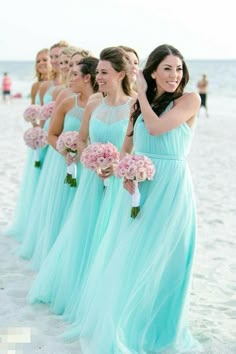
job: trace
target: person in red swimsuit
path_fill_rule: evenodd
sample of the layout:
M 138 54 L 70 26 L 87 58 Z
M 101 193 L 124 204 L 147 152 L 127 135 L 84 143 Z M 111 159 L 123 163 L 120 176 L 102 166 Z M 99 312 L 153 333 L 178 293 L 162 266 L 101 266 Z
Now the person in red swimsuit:
M 3 76 L 2 83 L 2 88 L 3 102 L 8 103 L 10 99 L 11 93 L 11 91 L 12 81 L 7 72 L 5 72 Z

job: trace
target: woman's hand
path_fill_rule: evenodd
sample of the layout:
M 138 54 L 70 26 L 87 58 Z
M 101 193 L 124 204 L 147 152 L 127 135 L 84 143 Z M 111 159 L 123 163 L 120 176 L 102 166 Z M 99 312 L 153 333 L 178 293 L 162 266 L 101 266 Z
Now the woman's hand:
M 146 93 L 147 89 L 147 83 L 144 77 L 142 70 L 140 70 L 137 72 L 136 79 L 136 85 L 138 93 L 138 94 L 145 93 Z
M 76 163 L 80 160 L 79 155 L 80 154 L 76 154 L 74 155 L 73 153 L 73 157 L 70 153 L 67 153 L 63 156 L 65 156 L 65 158 L 67 165 L 69 165 L 73 163 Z
M 104 179 L 109 178 L 109 177 L 114 175 L 114 166 L 112 165 L 105 168 L 102 168 L 97 171 L 98 176 L 102 179 Z
M 123 186 L 130 194 L 134 194 L 135 190 L 135 186 L 133 181 L 132 180 L 124 179 L 123 182 Z

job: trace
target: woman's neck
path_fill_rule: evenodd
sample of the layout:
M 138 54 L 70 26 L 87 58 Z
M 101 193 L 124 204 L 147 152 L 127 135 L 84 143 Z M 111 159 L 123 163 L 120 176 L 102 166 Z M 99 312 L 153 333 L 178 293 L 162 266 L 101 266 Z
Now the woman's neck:
M 119 91 L 108 92 L 106 97 L 104 99 L 107 104 L 111 106 L 118 106 L 123 104 L 126 103 L 129 96 L 125 94 L 123 90 L 117 90 Z
M 95 93 L 92 87 L 89 87 L 87 88 L 83 91 L 79 93 L 76 93 L 79 95 L 78 102 L 79 100 L 79 104 L 80 106 L 84 106 L 86 105 L 88 100 L 91 95 Z

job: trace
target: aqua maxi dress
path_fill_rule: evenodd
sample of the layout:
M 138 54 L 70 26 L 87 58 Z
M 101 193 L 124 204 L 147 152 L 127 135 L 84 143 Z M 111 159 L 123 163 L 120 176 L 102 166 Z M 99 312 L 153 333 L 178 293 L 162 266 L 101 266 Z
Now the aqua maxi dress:
M 69 210 L 77 189 L 70 186 L 64 183 L 67 168 L 64 157 L 52 147 L 50 145 L 44 162 L 44 167 L 39 180 L 29 219 L 30 219 L 20 250 L 20 257 L 27 259 L 32 259 L 31 268 L 37 271 L 48 254 L 56 239 Z M 64 122 L 63 132 L 70 131 L 78 131 L 81 124 L 84 108 L 79 106 L 77 102 L 77 95 L 75 95 L 75 103 L 73 108 L 66 114 Z M 79 183 L 82 166 L 79 162 L 77 165 L 77 182 Z
M 95 172 L 84 168 L 82 174 L 80 184 L 67 220 L 59 235 L 56 243 L 47 258 L 34 282 L 29 294 L 29 301 L 32 303 L 39 302 L 50 303 L 52 311 L 58 314 L 63 314 L 74 290 L 79 295 L 80 288 L 87 276 L 88 271 L 96 253 L 100 240 L 105 232 L 114 203 L 121 181 L 115 177 L 110 177 L 107 182 L 107 187 L 105 187 L 102 181 Z M 130 113 L 130 106 L 133 99 L 128 99 L 126 103 L 116 107 L 107 105 L 104 99 L 92 114 L 90 121 L 89 132 L 91 143 L 100 142 L 105 143 L 109 142 L 115 145 L 119 149 L 121 148 L 127 129 Z M 96 231 L 97 222 L 101 227 Z
M 200 345 L 192 336 L 188 328 L 187 315 L 188 300 L 191 278 L 196 232 L 196 216 L 194 195 L 190 171 L 186 160 L 191 144 L 193 133 L 190 127 L 185 123 L 170 131 L 157 136 L 151 136 L 148 132 L 141 115 L 135 124 L 134 135 L 134 147 L 135 153 L 150 157 L 157 168 L 153 181 L 145 181 L 140 184 L 141 200 L 141 211 L 135 219 L 130 218 L 130 194 L 125 190 L 121 191 L 116 201 L 107 230 L 104 236 L 86 283 L 77 298 L 77 306 L 74 323 L 64 335 L 66 340 L 78 338 L 83 354 L 117 354 L 198 353 L 201 349 Z M 166 110 L 172 107 L 171 103 Z

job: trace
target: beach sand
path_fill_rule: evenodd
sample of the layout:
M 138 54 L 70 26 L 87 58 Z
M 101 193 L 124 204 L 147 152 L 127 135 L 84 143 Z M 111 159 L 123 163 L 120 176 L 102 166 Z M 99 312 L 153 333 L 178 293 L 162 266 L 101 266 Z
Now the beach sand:
M 234 320 L 236 313 L 236 283 L 233 277 L 236 266 L 235 262 L 236 198 L 236 171 L 235 167 L 236 155 L 236 128 L 234 116 L 234 98 L 223 98 L 209 97 L 209 118 L 204 118 L 204 112 L 201 113 L 196 126 L 192 149 L 188 160 L 192 173 L 196 194 L 198 217 L 198 234 L 193 281 L 189 310 L 190 327 L 195 337 L 200 340 L 208 354 L 236 354 L 235 331 L 236 326 Z M 35 275 L 29 268 L 28 262 L 19 258 L 17 254 L 18 242 L 2 234 L 0 238 L 0 354 L 80 354 L 79 343 L 66 344 L 60 337 L 67 325 L 63 322 L 61 318 L 52 314 L 47 306 L 42 304 L 29 305 L 26 300 L 26 296 Z M 26 155 L 26 148 L 22 137 L 23 131 L 30 126 L 23 120 L 22 113 L 29 103 L 27 99 L 18 99 L 7 105 L 0 103 L 0 127 L 1 131 L 0 148 L 1 153 L 0 168 L 0 227 L 2 231 L 12 219 Z M 15 332 L 19 334 L 14 336 Z

